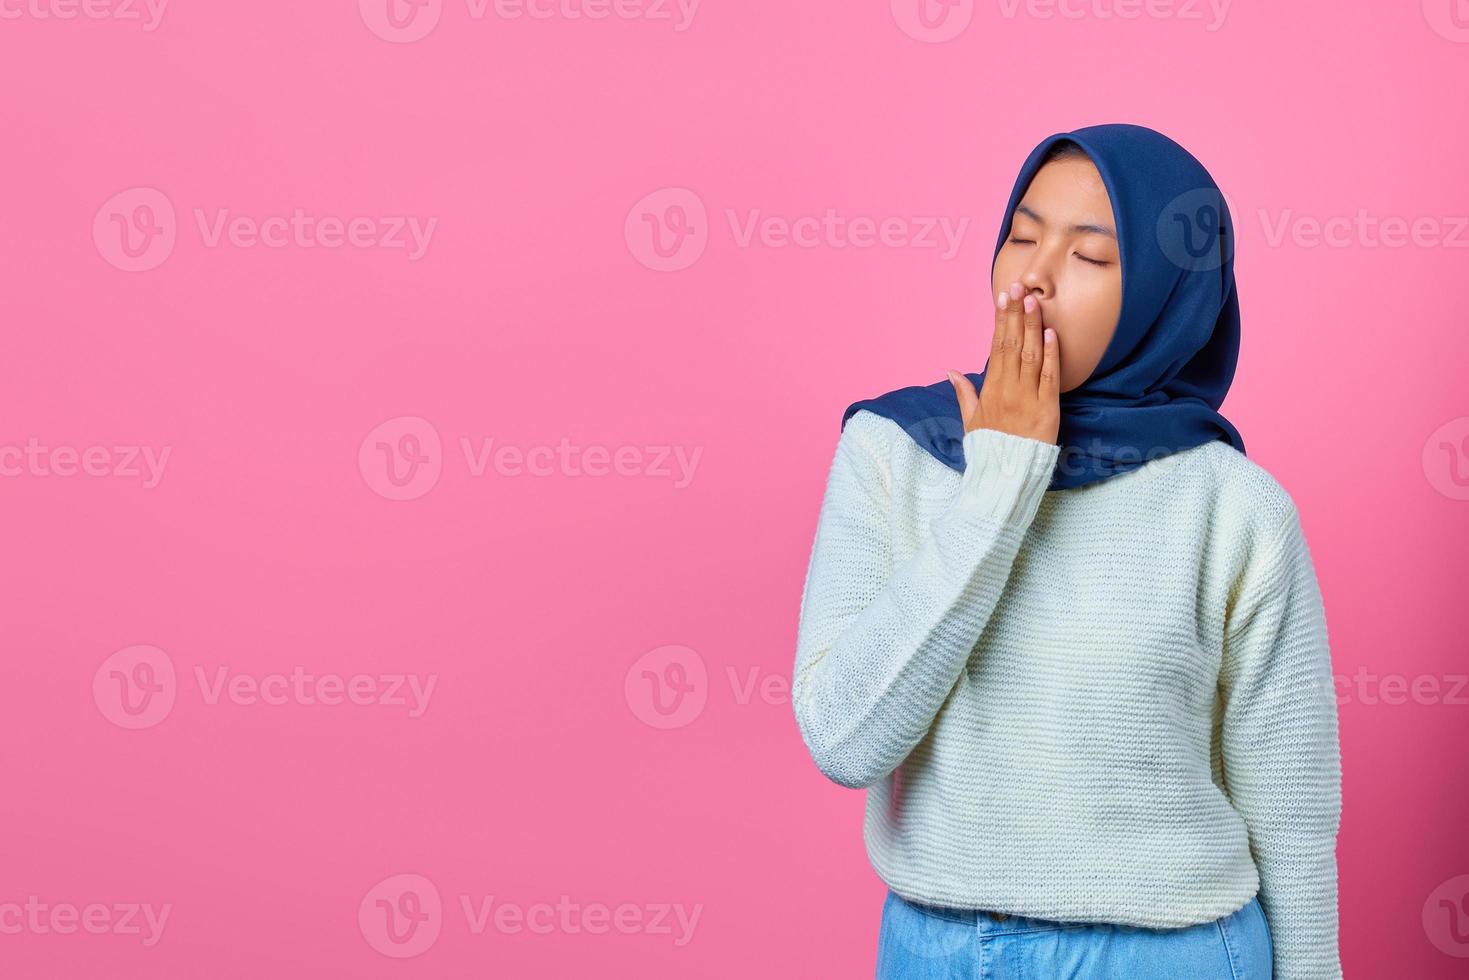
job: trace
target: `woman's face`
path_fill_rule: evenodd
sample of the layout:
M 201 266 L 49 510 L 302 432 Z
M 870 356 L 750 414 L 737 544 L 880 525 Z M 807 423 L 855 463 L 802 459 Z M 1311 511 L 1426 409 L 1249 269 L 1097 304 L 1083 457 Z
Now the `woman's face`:
M 1111 201 L 1096 166 L 1084 156 L 1052 160 L 1037 172 L 1015 210 L 1009 236 L 998 253 L 994 267 L 991 298 L 1016 280 L 1040 302 L 1043 324 L 1056 330 L 1061 365 L 1060 390 L 1069 391 L 1088 379 L 1102 358 L 1119 321 L 1122 296 L 1120 253 Z

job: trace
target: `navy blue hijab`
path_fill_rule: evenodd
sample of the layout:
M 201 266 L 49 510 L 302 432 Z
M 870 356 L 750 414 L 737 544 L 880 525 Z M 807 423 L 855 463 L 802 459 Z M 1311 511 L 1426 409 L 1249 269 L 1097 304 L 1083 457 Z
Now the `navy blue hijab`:
M 1081 386 L 1060 394 L 1059 456 L 1048 489 L 1076 488 L 1136 469 L 1151 459 L 1220 439 L 1244 453 L 1243 437 L 1218 411 L 1235 373 L 1240 335 L 1240 315 L 1234 277 L 1234 229 L 1223 195 L 1203 165 L 1177 143 L 1150 128 L 1129 124 L 1106 124 L 1048 136 L 1031 151 L 1015 181 L 996 244 L 995 258 L 1008 237 L 1014 211 L 1051 146 L 1066 139 L 1080 145 L 1099 171 L 1112 203 L 1121 258 L 1122 302 L 1117 328 L 1096 369 Z M 954 386 L 946 379 L 926 386 L 909 386 L 851 404 L 842 415 L 842 427 L 857 410 L 865 409 L 898 422 L 922 448 L 953 469 L 964 471 L 963 426 Z M 967 375 L 979 390 L 984 372 Z

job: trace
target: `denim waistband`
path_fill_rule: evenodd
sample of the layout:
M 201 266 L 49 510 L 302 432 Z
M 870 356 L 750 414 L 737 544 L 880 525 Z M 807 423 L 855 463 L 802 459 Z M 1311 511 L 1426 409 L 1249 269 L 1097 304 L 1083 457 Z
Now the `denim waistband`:
M 1101 922 L 1058 921 L 981 909 L 972 909 L 933 905 L 904 897 L 892 891 L 895 897 L 925 914 L 974 927 L 979 932 L 987 934 L 1016 934 L 1020 933 L 1079 929 L 1109 925 Z M 1115 924 L 1114 928 L 1125 930 L 1143 928 Z M 1257 895 L 1251 902 L 1259 901 Z

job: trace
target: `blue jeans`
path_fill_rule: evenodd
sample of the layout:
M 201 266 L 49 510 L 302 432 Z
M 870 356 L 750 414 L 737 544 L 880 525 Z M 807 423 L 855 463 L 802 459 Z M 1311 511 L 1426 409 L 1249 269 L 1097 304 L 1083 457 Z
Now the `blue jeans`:
M 1257 896 L 1231 915 L 1198 925 L 1168 930 L 1106 924 L 1062 922 L 1011 915 L 997 921 L 988 912 L 933 906 L 912 902 L 889 890 L 881 913 L 876 980 L 1123 980 L 1271 980 L 1273 951 L 1268 927 Z

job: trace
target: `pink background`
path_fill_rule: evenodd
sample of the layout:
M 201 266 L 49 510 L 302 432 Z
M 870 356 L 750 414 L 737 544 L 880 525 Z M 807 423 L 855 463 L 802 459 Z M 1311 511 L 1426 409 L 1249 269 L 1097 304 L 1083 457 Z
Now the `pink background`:
M 1300 506 L 1324 593 L 1342 702 L 1341 944 L 1348 976 L 1460 977 L 1469 960 L 1469 858 L 1462 560 L 1469 539 L 1466 129 L 1469 34 L 1442 4 L 1292 4 L 1181 5 L 1123 20 L 1109 0 L 1052 7 L 959 4 L 930 32 L 912 4 L 703 0 L 682 30 L 678 8 L 631 3 L 632 16 L 516 18 L 446 0 L 393 29 L 381 3 L 170 3 L 154 27 L 115 16 L 59 18 L 67 0 L 9 0 L 0 28 L 5 343 L 0 361 L 0 572 L 6 622 L 0 728 L 5 764 L 0 902 L 99 910 L 98 935 L 0 915 L 0 972 L 7 976 L 871 977 L 883 889 L 862 851 L 862 795 L 825 782 L 803 750 L 788 699 L 800 589 L 841 410 L 853 399 L 983 365 L 989 257 L 1012 177 L 1034 142 L 1055 131 L 1125 120 L 1168 132 L 1206 162 L 1235 208 L 1245 340 L 1226 413 Z M 210 240 L 198 227 L 233 215 L 366 217 L 362 241 L 401 216 L 438 220 L 424 254 L 292 237 L 280 248 Z M 829 210 L 916 233 L 930 216 L 968 222 L 958 251 L 822 236 L 812 248 L 738 236 L 751 210 L 788 220 Z M 264 703 L 213 688 L 224 675 L 366 676 L 364 704 Z M 520 908 L 562 901 L 575 911 L 534 932 L 465 916 L 463 898 Z M 471 467 L 460 439 L 532 452 L 541 472 Z M 623 452 L 621 470 L 548 462 L 560 442 Z M 425 711 L 388 704 L 392 674 L 436 678 Z M 1343 221 L 1422 221 L 1418 240 L 1393 247 Z M 121 921 L 127 903 L 171 908 L 156 943 Z M 125 446 L 169 453 L 159 479 L 129 475 Z M 128 259 L 113 216 L 166 232 Z M 421 919 L 390 936 L 380 899 Z M 685 480 L 659 447 L 677 447 L 697 462 Z M 1343 234 L 1327 245 L 1310 228 L 1334 218 Z

